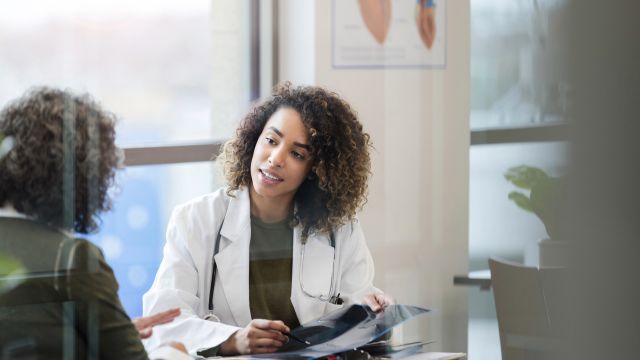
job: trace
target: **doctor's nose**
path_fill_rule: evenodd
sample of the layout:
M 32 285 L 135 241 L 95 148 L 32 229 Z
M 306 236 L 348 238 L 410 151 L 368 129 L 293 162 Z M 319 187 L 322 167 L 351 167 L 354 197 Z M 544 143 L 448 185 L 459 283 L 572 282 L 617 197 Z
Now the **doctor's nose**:
M 269 158 L 268 159 L 270 165 L 276 167 L 283 167 L 285 159 L 284 153 L 285 152 L 279 149 L 274 149 L 270 154 Z

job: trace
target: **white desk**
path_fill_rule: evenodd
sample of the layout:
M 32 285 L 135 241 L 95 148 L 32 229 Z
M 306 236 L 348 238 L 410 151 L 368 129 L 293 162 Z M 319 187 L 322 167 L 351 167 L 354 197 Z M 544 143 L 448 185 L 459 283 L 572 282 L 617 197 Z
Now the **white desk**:
M 469 272 L 467 275 L 455 275 L 453 281 L 455 286 L 456 285 L 475 286 L 479 286 L 481 290 L 489 290 L 491 287 L 491 274 L 489 269 L 484 269 L 486 270 L 481 270 Z

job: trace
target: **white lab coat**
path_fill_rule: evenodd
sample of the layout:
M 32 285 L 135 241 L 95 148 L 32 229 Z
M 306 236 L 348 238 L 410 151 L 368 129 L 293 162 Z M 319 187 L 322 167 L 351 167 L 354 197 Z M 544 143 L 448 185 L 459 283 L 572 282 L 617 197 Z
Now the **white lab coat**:
M 178 207 L 174 210 L 168 225 L 164 255 L 152 287 L 143 297 L 143 313 L 147 315 L 179 306 L 182 315 L 170 323 L 154 328 L 152 336 L 144 342 L 149 350 L 168 341 L 182 341 L 191 353 L 220 344 L 241 327 L 246 326 L 251 320 L 249 297 L 249 247 L 251 235 L 249 192 L 245 187 L 235 192 L 235 197 L 229 197 L 224 189 L 200 197 Z M 334 231 L 336 246 L 336 273 L 337 289 L 346 304 L 336 305 L 321 301 L 303 294 L 299 281 L 300 257 L 301 253 L 300 226 L 294 228 L 291 302 L 301 324 L 351 303 L 360 303 L 365 295 L 378 290 L 373 287 L 374 265 L 358 221 L 342 226 Z M 312 294 L 328 294 L 331 280 L 334 249 L 330 244 L 329 236 L 312 234 L 307 241 L 304 257 L 303 281 L 305 290 Z M 222 224 L 219 251 L 215 257 L 218 269 L 214 290 L 214 313 L 221 319 L 221 323 L 203 320 L 208 311 L 208 302 L 212 271 L 212 257 L 218 230 Z

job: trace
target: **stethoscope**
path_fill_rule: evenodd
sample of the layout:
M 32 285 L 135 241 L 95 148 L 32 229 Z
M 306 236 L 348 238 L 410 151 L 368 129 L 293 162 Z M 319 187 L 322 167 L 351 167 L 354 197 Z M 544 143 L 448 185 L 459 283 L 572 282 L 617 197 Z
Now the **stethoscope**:
M 336 264 L 340 261 L 336 261 L 336 245 L 333 230 L 330 233 L 330 245 L 334 248 L 332 270 L 330 286 L 328 294 L 321 294 L 315 295 L 308 292 L 303 286 L 304 257 L 306 245 L 306 241 L 303 241 L 300 252 L 300 261 L 298 270 L 300 287 L 304 295 L 318 300 L 336 305 L 340 305 L 344 302 L 339 293 L 337 287 L 337 283 L 335 278 L 336 270 Z M 217 235 L 212 258 L 213 267 L 208 302 L 208 312 L 202 319 L 220 323 L 220 319 L 214 312 L 213 297 L 215 284 L 215 280 L 217 273 L 217 264 L 215 260 L 215 257 L 219 251 L 219 245 L 221 237 L 221 230 L 224 223 L 224 218 L 223 218 Z

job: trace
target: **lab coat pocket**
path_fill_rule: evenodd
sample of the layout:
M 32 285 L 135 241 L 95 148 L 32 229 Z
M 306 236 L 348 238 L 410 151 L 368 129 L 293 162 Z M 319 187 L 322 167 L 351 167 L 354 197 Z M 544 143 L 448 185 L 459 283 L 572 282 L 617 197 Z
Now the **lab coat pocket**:
M 324 313 L 325 314 L 332 313 L 330 312 L 336 311 L 343 308 L 344 306 L 344 304 L 339 304 L 341 305 L 335 304 L 331 304 L 333 303 L 326 302 L 326 305 Z

